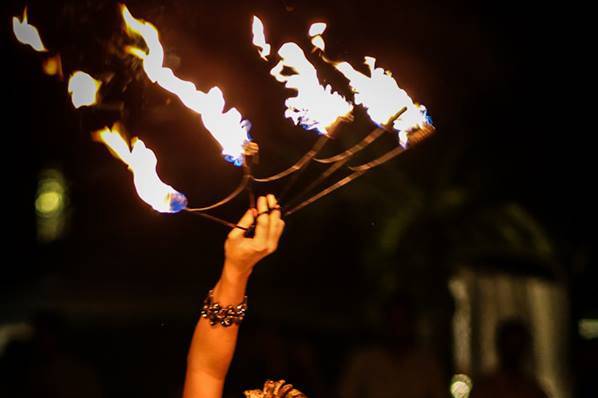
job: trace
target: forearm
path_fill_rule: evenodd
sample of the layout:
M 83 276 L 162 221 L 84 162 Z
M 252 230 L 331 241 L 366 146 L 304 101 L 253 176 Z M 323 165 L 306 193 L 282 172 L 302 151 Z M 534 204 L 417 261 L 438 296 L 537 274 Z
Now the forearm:
M 257 199 L 257 209 L 249 209 L 238 223 L 238 228 L 231 229 L 225 243 L 225 262 L 222 274 L 213 291 L 212 299 L 222 307 L 235 306 L 243 302 L 248 279 L 254 266 L 262 259 L 275 251 L 284 228 L 284 222 L 280 218 L 281 214 L 280 209 L 274 196 L 268 194 L 268 198 L 262 196 Z M 225 378 L 234 353 L 238 332 L 238 324 L 229 325 L 225 318 L 222 325 L 210 325 L 210 319 L 201 318 L 196 327 L 188 356 L 188 365 L 183 398 L 221 398 Z M 245 231 L 255 224 L 255 233 L 253 237 L 245 237 Z M 241 312 L 238 318 L 242 318 L 243 308 Z
M 239 325 L 233 325 L 227 328 L 219 325 L 211 326 L 208 319 L 200 318 L 195 329 L 188 356 L 188 362 L 184 398 L 211 398 L 220 396 L 225 377 L 233 357 L 237 339 Z M 245 294 L 249 273 L 239 273 L 226 264 L 220 278 L 213 290 L 213 300 L 223 306 L 236 305 L 243 301 Z

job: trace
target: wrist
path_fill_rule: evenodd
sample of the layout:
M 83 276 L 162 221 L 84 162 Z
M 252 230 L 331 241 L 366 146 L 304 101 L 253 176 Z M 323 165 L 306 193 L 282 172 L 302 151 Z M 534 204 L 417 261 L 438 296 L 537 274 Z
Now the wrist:
M 244 297 L 248 280 L 251 273 L 251 269 L 244 271 L 237 268 L 229 263 L 225 262 L 220 278 L 213 290 L 215 300 L 224 305 L 235 305 L 242 301 Z
M 237 285 L 242 284 L 246 284 L 252 272 L 253 267 L 241 266 L 231 261 L 225 260 L 223 268 L 221 278 L 227 282 L 231 284 Z

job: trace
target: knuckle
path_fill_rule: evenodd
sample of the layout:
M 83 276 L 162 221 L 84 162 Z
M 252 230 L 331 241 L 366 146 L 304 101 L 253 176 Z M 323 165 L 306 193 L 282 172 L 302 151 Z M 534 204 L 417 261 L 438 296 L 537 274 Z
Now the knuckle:
M 254 247 L 254 251 L 259 254 L 261 254 L 267 251 L 268 249 L 268 247 L 264 244 L 255 244 Z

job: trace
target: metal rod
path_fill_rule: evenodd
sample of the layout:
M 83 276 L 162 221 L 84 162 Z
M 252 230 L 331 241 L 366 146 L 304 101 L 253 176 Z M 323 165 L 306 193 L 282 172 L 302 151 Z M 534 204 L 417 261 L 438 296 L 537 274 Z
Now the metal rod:
M 298 205 L 284 212 L 285 216 L 290 216 L 308 205 L 313 203 L 356 179 L 370 170 L 387 162 L 397 156 L 406 151 L 408 149 L 399 146 L 394 148 L 388 152 L 376 159 L 367 163 L 354 167 L 350 167 L 353 173 L 302 202 Z M 410 144 L 409 148 L 420 142 L 435 131 L 433 126 L 427 125 L 410 134 Z
M 327 128 L 327 133 L 319 137 L 314 146 L 293 165 L 285 170 L 269 177 L 261 178 L 253 178 L 254 181 L 259 182 L 268 182 L 278 180 L 303 169 L 312 161 L 322 148 L 334 135 L 341 123 L 346 122 L 352 122 L 354 118 L 350 112 L 349 114 L 338 117 L 332 125 Z
M 408 109 L 404 107 L 393 115 L 385 125 L 375 129 L 357 144 L 340 154 L 326 159 L 314 159 L 314 160 L 325 164 L 334 161 L 334 163 L 306 188 L 299 193 L 295 198 L 289 201 L 289 205 L 306 195 L 312 190 L 319 185 L 343 166 L 357 153 L 369 145 L 386 131 L 392 131 L 392 124 Z
M 310 156 L 306 157 L 304 162 L 294 175 L 293 175 L 284 187 L 279 195 L 279 200 L 282 204 L 288 194 L 299 178 L 303 173 L 307 167 L 307 166 L 322 148 L 329 139 L 330 135 L 323 135 L 318 141 L 312 150 L 308 154 Z
M 288 217 L 293 214 L 310 204 L 316 201 L 340 188 L 345 185 L 354 180 L 365 173 L 365 171 L 358 171 L 346 177 L 329 187 L 309 198 L 298 205 L 284 212 L 284 215 Z
M 314 158 L 313 160 L 319 163 L 325 164 L 338 162 L 342 160 L 347 159 L 351 157 L 366 147 L 382 135 L 386 131 L 382 128 L 377 128 L 373 130 L 357 144 L 341 153 L 337 155 L 331 157 L 325 158 Z
M 314 158 L 314 161 L 321 163 L 334 163 L 351 157 L 369 145 L 383 134 L 385 131 L 392 132 L 392 126 L 395 120 L 399 118 L 408 108 L 403 107 L 388 120 L 386 124 L 377 128 L 372 131 L 358 143 L 352 147 L 337 155 L 327 158 L 322 159 L 318 158 Z
M 260 182 L 269 182 L 281 179 L 305 167 L 316 155 L 321 149 L 324 145 L 329 139 L 329 135 L 322 135 L 316 142 L 310 151 L 309 151 L 300 159 L 296 163 L 285 170 L 281 172 L 271 176 L 263 178 L 259 178 L 253 177 L 253 181 Z
M 243 166 L 245 174 L 249 177 L 246 186 L 246 190 L 248 194 L 249 200 L 249 208 L 256 208 L 255 195 L 253 186 L 253 182 L 251 166 L 250 161 L 248 158 L 250 156 L 246 156 L 244 160 Z
M 227 221 L 212 215 L 203 212 L 189 211 L 189 209 L 184 209 L 187 211 L 191 214 L 202 217 L 207 219 L 232 228 L 238 228 L 247 231 L 249 228 L 244 227 Z
M 385 154 L 374 160 L 358 166 L 349 167 L 350 170 L 355 171 L 366 171 L 382 164 L 395 157 L 408 149 L 400 146 L 390 151 Z M 420 142 L 435 131 L 434 127 L 430 125 L 427 125 L 414 132 L 409 135 L 409 148 L 415 145 Z
M 242 192 L 243 192 L 248 184 L 251 177 L 248 171 L 244 167 L 244 174 L 240 184 L 236 187 L 234 191 L 227 196 L 221 200 L 211 205 L 206 206 L 197 208 L 188 208 L 185 210 L 192 212 L 201 212 L 213 209 L 221 206 L 229 202 L 238 196 Z
M 350 156 L 346 158 L 341 160 L 333 164 L 320 175 L 316 180 L 309 184 L 309 186 L 303 190 L 294 198 L 288 201 L 290 207 L 298 200 L 307 194 L 316 187 L 318 186 L 330 176 L 333 174 L 350 160 Z

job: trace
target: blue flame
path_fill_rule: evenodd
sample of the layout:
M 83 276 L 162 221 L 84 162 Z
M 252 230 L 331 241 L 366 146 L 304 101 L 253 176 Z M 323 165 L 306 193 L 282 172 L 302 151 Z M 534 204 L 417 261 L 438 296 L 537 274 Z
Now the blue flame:
M 244 156 L 245 155 L 241 154 L 237 156 L 226 154 L 224 156 L 225 161 L 229 162 L 238 167 L 242 166 L 244 162 Z M 252 127 L 252 123 L 249 120 L 245 119 L 241 121 L 241 128 L 245 130 L 247 137 L 246 143 L 253 140 L 251 135 L 249 133 Z
M 183 210 L 187 207 L 188 202 L 187 199 L 184 194 L 177 192 L 169 194 L 170 205 L 170 209 L 169 213 L 177 213 Z
M 228 162 L 229 162 L 238 167 L 242 166 L 244 161 L 244 156 L 242 155 L 236 157 L 229 155 L 224 155 L 224 159 Z
M 427 124 L 433 126 L 433 120 L 430 114 L 427 113 L 427 109 L 424 107 L 422 107 L 422 112 L 424 115 L 426 125 Z
M 323 135 L 327 133 L 326 128 L 322 126 L 320 122 L 310 119 L 307 117 L 299 117 L 299 119 L 298 123 L 304 130 L 313 131 L 315 130 L 319 135 Z

